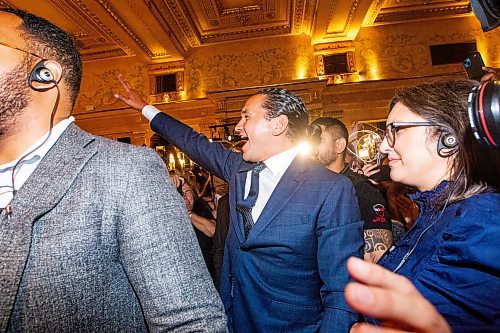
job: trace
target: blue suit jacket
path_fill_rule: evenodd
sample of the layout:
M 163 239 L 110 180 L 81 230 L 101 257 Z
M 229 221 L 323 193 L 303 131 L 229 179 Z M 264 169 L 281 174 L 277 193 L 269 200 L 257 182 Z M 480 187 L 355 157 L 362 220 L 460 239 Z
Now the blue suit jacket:
M 297 157 L 288 168 L 275 189 L 256 223 L 245 241 L 242 216 L 235 209 L 236 200 L 243 197 L 246 175 L 252 164 L 244 161 L 241 154 L 224 149 L 219 143 L 211 143 L 207 138 L 169 116 L 161 113 L 155 116 L 151 123 L 152 129 L 182 150 L 193 160 L 229 183 L 231 223 L 226 243 L 221 281 L 221 295 L 228 317 L 229 330 L 236 332 L 346 332 L 356 320 L 356 315 L 346 304 L 343 293 L 349 278 L 346 267 L 346 259 L 351 256 L 360 256 L 363 244 L 362 223 L 352 183 L 346 177 L 332 172 L 307 158 Z

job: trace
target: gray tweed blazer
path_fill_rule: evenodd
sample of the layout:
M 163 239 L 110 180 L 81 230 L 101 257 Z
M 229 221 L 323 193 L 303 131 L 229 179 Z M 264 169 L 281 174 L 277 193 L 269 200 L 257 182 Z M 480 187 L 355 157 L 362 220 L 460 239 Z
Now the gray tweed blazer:
M 90 135 L 74 125 L 69 126 L 12 201 L 13 213 L 10 220 L 3 211 L 0 218 L 0 331 L 59 332 L 140 332 L 149 331 L 194 332 L 226 332 L 226 320 L 222 305 L 208 274 L 182 201 L 169 179 L 163 163 L 152 150 L 119 143 Z

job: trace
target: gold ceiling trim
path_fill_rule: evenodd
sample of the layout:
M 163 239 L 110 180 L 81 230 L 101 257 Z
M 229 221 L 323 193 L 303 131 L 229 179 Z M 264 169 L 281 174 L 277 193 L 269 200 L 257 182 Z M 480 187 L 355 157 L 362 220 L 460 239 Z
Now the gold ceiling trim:
M 312 35 L 313 23 L 314 18 L 316 10 L 317 10 L 316 6 L 317 2 L 313 1 L 307 1 L 304 13 L 304 17 L 302 23 L 302 29 L 301 33 L 304 33 L 310 36 Z
M 293 21 L 292 28 L 293 34 L 300 34 L 302 31 L 302 23 L 304 19 L 305 1 L 299 0 L 295 1 L 295 11 L 293 17 Z
M 376 0 L 370 7 L 369 11 L 368 9 L 368 14 L 365 18 L 363 22 L 362 26 L 368 26 L 372 25 L 375 21 L 382 8 L 386 1 L 387 0 Z
M 158 0 L 148 0 L 148 6 L 151 10 L 167 34 L 176 40 L 181 48 L 186 51 L 191 47 L 197 47 L 202 45 L 197 35 L 193 30 L 188 22 L 184 18 L 184 13 L 179 9 L 176 1 Z M 186 9 L 185 13 L 189 13 Z
M 202 36 L 200 38 L 203 44 L 211 42 L 219 42 L 233 40 L 240 38 L 246 38 L 263 37 L 273 35 L 284 34 L 288 34 L 291 32 L 291 28 L 289 24 L 279 26 L 275 26 L 264 28 L 260 28 L 250 29 L 242 31 L 218 34 L 214 34 L 210 35 Z
M 95 30 L 102 30 L 107 33 L 109 37 L 121 47 L 126 54 L 131 56 L 135 53 L 124 43 L 122 41 L 107 25 L 105 25 L 97 15 L 91 11 L 83 1 L 79 0 L 71 0 L 74 4 L 78 6 L 79 9 L 83 11 L 85 15 L 91 19 L 93 23 L 99 27 Z M 50 0 L 59 8 L 62 6 L 63 2 L 56 0 Z M 59 5 L 55 3 L 59 1 Z M 101 51 L 104 53 L 109 51 Z
M 328 28 L 328 24 L 325 30 L 325 37 L 329 38 L 334 37 L 343 37 L 347 36 L 347 32 L 350 26 L 354 16 L 359 6 L 359 4 L 361 0 L 355 0 L 352 4 L 351 6 L 343 27 L 340 31 L 334 32 L 336 31 L 329 31 Z M 328 22 L 331 22 L 334 10 L 333 10 L 335 6 L 335 1 L 333 1 L 332 4 L 331 8 L 329 13 Z
M 228 9 L 223 8 L 223 6 L 220 0 L 215 0 L 215 4 L 218 12 L 220 16 L 238 14 L 245 11 L 256 11 L 263 10 L 264 6 L 263 0 L 259 0 L 258 4 L 240 7 L 236 7 Z
M 402 21 L 424 19 L 430 19 L 439 17 L 464 14 L 468 14 L 471 12 L 471 8 L 470 4 L 465 5 L 439 7 L 410 11 L 404 12 L 384 13 L 380 13 L 375 20 L 374 24 L 391 23 Z
M 243 13 L 255 11 L 262 11 L 262 7 L 258 5 L 252 5 L 250 6 L 239 7 L 237 8 L 225 9 L 219 14 L 222 16 L 234 15 L 238 15 Z
M 0 7 L 4 8 L 8 8 L 15 9 L 15 7 L 9 3 L 5 1 L 0 0 Z
M 92 52 L 83 53 L 81 54 L 82 58 L 83 61 L 102 60 L 100 59 L 119 57 L 126 56 L 128 55 L 123 49 L 119 48 L 117 49 L 107 50 Z
M 207 16 L 208 19 L 211 20 L 215 20 L 218 18 L 213 8 L 212 4 L 210 0 L 202 0 L 203 8 L 205 9 Z
M 123 20 L 111 7 L 106 1 L 102 0 L 96 0 L 108 13 L 115 21 L 136 43 L 147 55 L 149 57 L 154 60 L 165 58 L 171 58 L 170 54 L 167 52 L 157 53 L 153 53 L 144 43 L 141 38 L 137 36 Z

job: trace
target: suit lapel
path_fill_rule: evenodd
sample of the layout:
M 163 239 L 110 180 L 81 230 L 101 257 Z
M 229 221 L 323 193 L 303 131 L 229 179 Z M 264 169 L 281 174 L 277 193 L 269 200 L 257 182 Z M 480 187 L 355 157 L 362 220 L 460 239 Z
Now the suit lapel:
M 251 230 L 247 239 L 246 246 L 250 243 L 259 236 L 259 235 L 280 212 L 287 204 L 290 199 L 294 196 L 295 192 L 301 188 L 301 185 L 304 180 L 304 173 L 307 169 L 307 164 L 302 156 L 297 156 L 292 162 L 278 183 L 257 221 Z
M 19 220 L 26 222 L 33 222 L 38 217 L 54 207 L 59 201 L 83 168 L 89 159 L 95 155 L 96 151 L 96 147 L 86 147 L 95 139 L 91 135 L 81 130 L 75 125 L 70 125 L 40 163 L 35 171 L 19 191 L 13 202 L 13 208 L 19 211 Z
M 89 144 L 94 141 L 94 137 L 80 129 L 75 125 L 70 125 L 52 147 L 26 182 L 17 193 L 12 202 L 13 212 L 10 220 L 3 212 L 0 216 L 0 222 L 4 225 L 0 229 L 0 267 L 9 267 L 8 277 L 0 287 L 0 314 L 10 313 L 8 309 L 12 308 L 17 292 L 17 288 L 22 276 L 24 267 L 28 257 L 31 243 L 33 222 L 56 206 L 85 165 L 96 153 L 96 148 Z M 0 319 L 0 331 L 4 331 L 9 319 L 2 315 Z

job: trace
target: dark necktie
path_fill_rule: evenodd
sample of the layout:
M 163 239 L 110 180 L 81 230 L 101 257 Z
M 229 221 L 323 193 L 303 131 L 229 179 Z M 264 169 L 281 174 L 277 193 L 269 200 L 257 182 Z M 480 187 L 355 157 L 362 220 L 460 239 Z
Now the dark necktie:
M 250 190 L 246 199 L 240 201 L 236 206 L 237 211 L 241 213 L 243 217 L 244 223 L 245 235 L 245 239 L 247 238 L 250 231 L 254 224 L 251 212 L 256 202 L 258 196 L 259 188 L 259 173 L 267 166 L 263 163 L 259 163 L 252 169 Z

